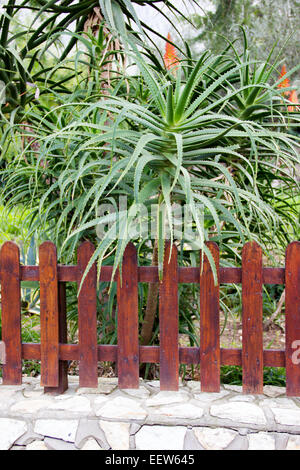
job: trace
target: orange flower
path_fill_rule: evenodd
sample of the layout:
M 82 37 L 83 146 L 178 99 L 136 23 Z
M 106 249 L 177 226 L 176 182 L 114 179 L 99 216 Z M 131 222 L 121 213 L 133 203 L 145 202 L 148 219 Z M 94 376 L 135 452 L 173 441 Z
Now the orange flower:
M 164 63 L 167 69 L 170 70 L 172 69 L 175 70 L 178 68 L 179 60 L 177 56 L 176 50 L 174 46 L 168 42 L 167 41 L 165 49 L 164 62 Z M 169 32 L 167 37 L 168 41 L 172 41 L 170 33 Z
M 290 82 L 288 78 L 285 78 L 278 86 L 278 88 L 286 88 L 290 87 Z M 280 77 L 280 79 L 284 77 L 285 76 L 287 72 L 286 67 L 287 66 L 283 65 L 281 71 L 279 79 Z M 284 94 L 288 96 L 290 93 L 289 91 L 285 91 Z
M 289 97 L 289 101 L 294 104 L 299 104 L 299 103 L 296 90 L 292 90 Z M 297 106 L 288 106 L 288 110 L 289 112 L 293 112 L 299 109 L 299 107 Z

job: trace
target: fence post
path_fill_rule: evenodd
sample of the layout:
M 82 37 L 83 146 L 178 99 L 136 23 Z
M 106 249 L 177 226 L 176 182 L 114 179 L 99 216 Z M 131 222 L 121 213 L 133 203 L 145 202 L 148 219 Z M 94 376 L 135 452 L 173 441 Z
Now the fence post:
M 125 249 L 122 264 L 122 277 L 118 271 L 117 277 L 117 293 L 118 315 L 118 359 L 117 363 L 118 367 L 118 384 L 120 389 L 139 388 L 139 348 L 138 325 L 138 269 L 136 247 L 130 242 Z
M 289 244 L 286 250 L 285 281 L 285 310 L 286 322 L 285 326 L 286 336 L 286 394 L 290 396 L 300 396 L 300 242 L 296 241 Z
M 59 343 L 66 344 L 67 342 L 67 323 L 66 312 L 67 308 L 66 301 L 66 282 L 59 282 L 58 289 L 59 313 Z M 52 394 L 61 394 L 68 389 L 68 361 L 59 360 L 59 383 L 58 387 L 45 387 L 44 392 Z
M 215 281 L 210 263 L 206 255 L 203 252 L 203 263 L 200 262 L 200 364 L 201 390 L 205 392 L 220 392 L 220 330 L 219 307 L 219 282 L 220 278 L 219 271 L 219 248 L 215 242 L 209 242 L 206 244 L 212 255 L 215 263 L 217 278 L 217 285 L 215 285 Z
M 169 258 L 171 246 L 169 240 L 165 246 L 164 266 L 163 271 L 163 277 L 159 287 L 159 312 L 160 334 L 160 390 L 167 390 L 174 391 L 178 390 L 179 376 L 179 346 L 178 341 L 179 337 L 178 304 L 178 275 L 177 248 L 173 244 L 170 262 Z
M 41 385 L 47 387 L 59 387 L 59 312 L 58 289 L 57 262 L 56 247 L 52 242 L 46 241 L 40 246 L 39 251 L 40 283 L 40 312 L 41 334 Z
M 79 354 L 79 383 L 80 387 L 85 387 L 98 388 L 98 364 L 97 341 L 97 275 L 96 264 L 94 263 L 87 273 L 80 290 L 78 300 L 78 316 Z M 91 242 L 85 241 L 78 247 L 78 286 L 80 286 L 82 277 L 91 258 L 94 252 L 94 247 Z
M 262 291 L 263 284 L 262 265 L 262 251 L 259 245 L 255 242 L 249 242 L 244 245 L 242 252 L 242 355 L 243 377 L 243 392 L 248 393 L 259 394 L 263 393 L 263 314 Z
M 21 301 L 20 278 L 19 247 L 14 242 L 8 241 L 2 245 L 0 257 L 1 277 L 1 301 L 2 323 L 2 340 L 5 344 L 6 360 L 3 366 L 3 385 L 17 385 L 22 383 L 22 353 L 21 330 Z

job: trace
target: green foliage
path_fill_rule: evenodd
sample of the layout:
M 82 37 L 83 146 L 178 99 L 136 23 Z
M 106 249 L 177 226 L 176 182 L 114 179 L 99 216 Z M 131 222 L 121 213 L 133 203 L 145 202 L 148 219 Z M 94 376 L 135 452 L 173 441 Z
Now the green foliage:
M 238 50 L 242 51 L 243 45 L 242 40 L 238 39 L 239 33 L 239 27 L 242 26 L 247 30 L 252 52 L 256 57 L 266 60 L 267 56 L 275 41 L 280 40 L 276 48 L 278 52 L 283 43 L 288 39 L 288 44 L 285 48 L 284 52 L 285 62 L 290 69 L 299 63 L 300 37 L 300 5 L 298 0 L 261 0 L 257 1 L 249 0 L 212 0 L 211 3 L 215 8 L 204 16 L 194 15 L 193 20 L 199 33 L 191 40 L 191 46 L 203 44 L 205 48 L 217 53 L 223 50 L 227 37 L 233 37 L 236 39 L 235 43 Z
M 16 206 L 8 210 L 4 205 L 0 205 L 0 244 L 8 240 L 12 240 L 17 242 L 18 244 L 22 244 L 27 237 L 28 232 L 29 228 L 29 224 L 28 219 L 29 211 L 22 206 L 23 205 Z
M 49 92 L 54 93 L 69 93 L 69 89 L 75 76 L 68 62 L 68 57 L 76 52 L 76 47 L 82 39 L 82 34 L 88 27 L 90 21 L 95 14 L 99 25 L 104 18 L 113 36 L 119 30 L 125 35 L 132 30 L 132 25 L 136 23 L 137 31 L 133 36 L 136 41 L 145 43 L 148 37 L 149 25 L 140 22 L 133 5 L 148 5 L 159 11 L 156 0 L 86 0 L 82 1 L 68 0 L 63 2 L 35 0 L 26 0 L 20 3 L 15 0 L 9 0 L 3 5 L 0 17 L 0 79 L 6 86 L 6 102 L 1 110 L 6 114 L 16 112 L 14 119 L 20 122 L 24 120 L 26 114 L 25 109 L 27 104 L 31 103 L 38 104 L 39 98 Z M 165 0 L 165 4 L 170 11 L 179 12 L 170 1 Z M 24 24 L 24 17 L 32 19 L 29 25 Z M 68 40 L 66 46 L 61 39 L 63 34 Z M 83 63 L 82 52 L 76 58 Z
M 22 136 L 29 142 L 22 153 L 2 171 L 6 197 L 10 206 L 22 201 L 32 208 L 35 219 L 31 229 L 44 228 L 48 238 L 52 238 L 59 246 L 61 254 L 71 260 L 78 242 L 85 237 L 94 237 L 97 224 L 111 222 L 111 226 L 99 243 L 90 264 L 97 258 L 100 266 L 107 253 L 114 249 L 114 270 L 120 264 L 127 241 L 144 236 L 135 232 L 142 204 L 149 208 L 151 204 L 158 204 L 159 221 L 168 220 L 172 240 L 174 240 L 172 204 L 188 204 L 197 234 L 197 239 L 185 239 L 196 249 L 206 249 L 203 242 L 208 239 L 219 241 L 222 250 L 230 250 L 229 245 L 253 238 L 258 239 L 265 245 L 281 238 L 285 240 L 296 235 L 298 210 L 290 205 L 290 212 L 281 210 L 273 202 L 282 198 L 282 193 L 292 197 L 297 185 L 292 169 L 299 161 L 299 138 L 286 132 L 287 126 L 299 125 L 298 112 L 288 113 L 285 102 L 278 87 L 279 81 L 271 79 L 277 63 L 254 61 L 249 55 L 246 36 L 242 55 L 225 50 L 221 55 L 215 56 L 206 52 L 192 66 L 183 64 L 175 77 L 146 63 L 141 53 L 131 44 L 133 57 L 140 71 L 140 77 L 135 77 L 149 93 L 146 103 L 130 93 L 123 97 L 124 81 L 108 96 L 95 100 L 94 96 L 86 94 L 85 101 L 73 101 L 83 90 L 79 87 L 69 98 L 59 97 L 60 104 L 56 108 L 43 106 L 32 107 L 27 115 L 31 117 L 31 132 L 23 132 Z M 96 217 L 98 205 L 108 202 L 117 206 L 120 195 L 128 198 L 129 210 L 124 214 L 112 214 Z M 161 273 L 164 253 L 165 224 L 157 223 L 157 231 L 159 267 Z M 10 132 L 21 132 L 20 126 L 10 126 Z M 278 188 L 273 184 L 274 180 L 281 182 Z
M 284 368 L 266 367 L 264 368 L 263 381 L 264 385 L 269 385 L 285 387 L 286 383 L 286 377 Z M 225 384 L 236 385 L 242 386 L 242 368 L 238 366 L 221 366 L 221 383 Z
M 167 71 L 153 51 L 137 48 L 138 34 L 130 34 L 128 17 L 140 24 L 132 8 L 132 2 L 115 0 L 100 3 L 106 23 L 101 21 L 83 33 L 84 26 L 98 3 L 88 0 L 79 3 L 70 0 L 59 5 L 55 2 L 23 2 L 22 6 L 11 0 L 1 20 L 0 55 L 0 71 L 7 86 L 8 104 L 1 109 L 1 193 L 4 203 L 0 242 L 9 239 L 27 239 L 22 260 L 35 265 L 35 232 L 39 242 L 49 238 L 58 245 L 60 262 L 75 262 L 78 243 L 85 238 L 97 244 L 95 255 L 90 264 L 97 258 L 99 270 L 104 264 L 119 267 L 127 241 L 134 240 L 137 245 L 140 265 L 151 264 L 152 243 L 139 229 L 139 223 L 144 216 L 141 205 L 147 208 L 146 223 L 151 224 L 150 208 L 155 203 L 159 221 L 154 238 L 158 241 L 158 254 L 160 275 L 164 257 L 164 244 L 169 224 L 171 240 L 179 246 L 180 265 L 199 265 L 198 253 L 208 239 L 220 243 L 222 265 L 240 265 L 240 247 L 245 240 L 254 239 L 261 243 L 267 255 L 281 256 L 287 243 L 299 237 L 299 191 L 294 169 L 299 162 L 299 138 L 295 131 L 299 125 L 299 111 L 288 112 L 288 103 L 278 86 L 279 59 L 272 50 L 264 61 L 250 53 L 247 34 L 243 34 L 243 48 L 237 48 L 234 41 L 217 53 L 205 52 L 195 59 L 187 52 L 177 70 Z M 101 344 L 115 343 L 117 316 L 115 285 L 98 283 L 98 337 Z M 180 289 L 180 333 L 187 336 L 191 345 L 199 345 L 194 322 L 199 320 L 198 287 L 182 285 Z M 36 285 L 24 284 L 24 339 L 38 342 L 39 334 L 37 327 L 39 299 Z M 173 205 L 188 205 L 191 213 L 191 227 L 198 237 L 185 234 L 182 238 L 174 229 Z M 67 285 L 69 340 L 77 342 L 77 286 Z M 226 315 L 240 312 L 240 288 L 229 286 L 221 291 L 221 307 Z M 20 27 L 17 33 L 12 27 L 19 9 L 29 7 L 37 13 L 30 29 Z M 139 285 L 139 319 L 143 322 L 148 286 Z M 60 57 L 54 57 L 52 46 L 58 46 L 62 32 L 69 36 L 70 42 Z M 275 297 L 281 294 L 265 289 L 266 316 L 272 315 Z M 107 50 L 107 44 L 116 39 L 115 29 L 122 33 L 123 45 L 121 50 Z M 138 66 L 138 74 L 134 76 L 128 74 L 123 62 L 125 56 Z M 98 207 L 108 203 L 116 209 L 115 213 L 98 215 Z M 110 227 L 100 239 L 96 236 L 96 226 L 102 223 Z M 117 216 L 120 198 L 126 198 L 128 211 Z M 158 318 L 155 319 L 152 344 L 158 341 Z M 289 78 L 298 71 L 296 67 L 288 72 Z M 75 21 L 77 30 L 71 33 L 71 26 Z M 108 23 L 112 35 L 105 31 Z M 223 369 L 224 376 L 231 370 Z

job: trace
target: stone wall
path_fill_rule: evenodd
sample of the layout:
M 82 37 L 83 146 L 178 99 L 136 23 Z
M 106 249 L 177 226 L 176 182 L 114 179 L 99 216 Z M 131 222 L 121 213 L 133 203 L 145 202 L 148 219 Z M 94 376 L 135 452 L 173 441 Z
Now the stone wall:
M 69 390 L 62 395 L 54 396 L 45 393 L 36 378 L 24 377 L 22 386 L 0 386 L 0 450 L 46 450 L 50 449 L 71 450 L 98 450 L 103 449 L 124 450 L 133 449 L 148 450 L 271 449 L 300 449 L 300 398 L 286 398 L 284 388 L 268 386 L 264 387 L 264 395 L 242 395 L 241 387 L 224 385 L 219 393 L 201 393 L 199 382 L 191 381 L 181 385 L 179 392 L 160 392 L 158 381 L 141 381 L 139 390 L 118 390 L 116 378 L 100 378 L 98 389 L 79 389 L 77 377 L 69 377 Z

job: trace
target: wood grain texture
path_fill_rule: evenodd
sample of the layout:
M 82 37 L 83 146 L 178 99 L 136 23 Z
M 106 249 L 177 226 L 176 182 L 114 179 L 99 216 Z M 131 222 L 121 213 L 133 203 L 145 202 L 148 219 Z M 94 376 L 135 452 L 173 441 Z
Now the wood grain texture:
M 264 365 L 268 367 L 285 367 L 285 350 L 270 350 L 264 350 L 263 356 L 264 360 Z M 221 348 L 221 365 L 235 365 L 242 366 L 242 349 L 236 348 Z M 179 360 L 180 364 L 200 364 L 199 347 L 179 347 Z M 140 362 L 147 363 L 159 363 L 160 355 L 159 346 L 139 346 Z M 59 356 L 61 360 L 71 361 L 79 359 L 79 344 L 59 344 Z M 98 361 L 104 361 L 117 362 L 117 345 L 98 345 L 97 349 L 98 353 Z M 22 343 L 22 359 L 30 359 L 39 360 L 41 356 L 40 349 L 40 344 L 34 343 Z
M 285 323 L 286 345 L 286 393 L 290 396 L 300 396 L 300 242 L 294 242 L 288 245 L 286 252 L 285 293 L 285 314 L 286 318 Z
M 160 389 L 174 391 L 178 390 L 179 378 L 179 346 L 178 342 L 179 338 L 178 303 L 178 276 L 177 249 L 174 244 L 172 248 L 171 258 L 169 262 L 170 248 L 170 242 L 166 242 L 163 275 L 163 279 L 160 283 L 159 290 L 159 313 L 160 335 Z
M 41 338 L 41 385 L 45 387 L 59 387 L 59 309 L 58 290 L 57 261 L 56 248 L 53 243 L 47 241 L 42 244 L 39 249 L 40 279 L 40 316 Z
M 78 298 L 78 335 L 80 352 L 79 361 L 79 383 L 80 387 L 89 387 L 94 388 L 98 387 L 98 368 L 97 345 L 97 275 L 96 263 L 94 263 L 87 273 L 80 290 Z M 85 241 L 78 247 L 78 287 L 79 287 L 87 266 L 94 252 L 94 247 L 91 242 Z
M 138 274 L 137 255 L 135 247 L 132 243 L 128 243 L 124 253 L 122 265 L 122 277 L 118 271 L 117 282 L 118 323 L 118 358 L 117 362 L 118 366 L 118 382 L 119 388 L 125 389 L 130 388 L 139 388 L 139 358 L 138 315 Z
M 205 392 L 220 392 L 220 331 L 219 308 L 219 249 L 216 243 L 208 241 L 207 246 L 211 253 L 215 263 L 217 278 L 217 285 L 216 285 L 211 266 L 207 256 L 203 253 L 203 264 L 201 261 L 201 253 L 200 256 L 200 364 L 201 390 Z
M 241 284 L 242 280 L 242 269 L 237 267 L 220 267 L 220 283 L 223 284 L 232 283 Z M 271 268 L 263 267 L 263 284 L 285 284 L 285 268 Z M 199 283 L 200 277 L 198 267 L 178 267 L 178 283 Z M 151 266 L 140 266 L 138 269 L 138 282 L 159 282 L 158 270 L 157 267 Z M 77 282 L 78 276 L 78 270 L 77 266 L 68 266 L 58 265 L 58 280 L 65 282 Z M 21 266 L 21 281 L 39 281 L 39 266 Z M 112 266 L 103 266 L 101 270 L 100 281 L 110 282 L 112 274 L 113 268 Z M 114 281 L 118 278 L 115 276 Z
M 58 286 L 59 314 L 59 343 L 67 343 L 67 320 L 66 313 L 67 309 L 66 300 L 66 283 L 60 282 Z M 46 393 L 55 395 L 64 393 L 68 388 L 68 361 L 59 359 L 59 383 L 58 387 L 45 387 L 44 391 Z
M 199 268 L 177 267 L 177 252 L 172 252 L 171 263 L 165 266 L 164 279 L 160 286 L 160 346 L 138 346 L 138 282 L 158 282 L 158 271 L 157 267 L 138 267 L 134 247 L 127 247 L 123 265 L 123 281 L 121 285 L 118 272 L 115 277 L 118 284 L 118 301 L 120 312 L 118 335 L 118 345 L 97 345 L 96 293 L 96 266 L 92 268 L 86 279 L 79 297 L 79 344 L 67 344 L 65 282 L 70 281 L 79 283 L 94 249 L 91 243 L 85 242 L 86 247 L 78 250 L 78 266 L 57 266 L 55 246 L 48 242 L 40 247 L 40 266 L 19 266 L 19 248 L 11 241 L 2 246 L 0 254 L 0 276 L 2 295 L 2 333 L 6 343 L 7 364 L 3 368 L 3 383 L 10 384 L 21 383 L 22 358 L 41 360 L 42 374 L 42 384 L 48 393 L 62 393 L 67 387 L 67 361 L 75 360 L 80 361 L 81 386 L 97 387 L 97 361 L 117 362 L 119 372 L 119 388 L 137 388 L 139 363 L 161 363 L 161 390 L 178 390 L 178 364 L 201 364 L 202 391 L 218 391 L 220 364 L 243 366 L 243 390 L 247 393 L 262 393 L 263 366 L 287 367 L 287 395 L 300 396 L 300 376 L 299 372 L 300 354 L 300 253 L 299 242 L 290 243 L 286 255 L 286 268 L 262 268 L 261 248 L 255 243 L 249 243 L 243 248 L 242 268 L 218 268 L 219 283 L 242 283 L 243 321 L 243 349 L 220 349 L 219 337 L 218 287 L 214 286 L 208 260 L 204 264 L 204 269 L 201 276 Z M 262 284 L 286 284 L 286 350 L 263 350 L 262 335 Z M 178 286 L 179 282 L 200 283 L 200 305 L 204 311 L 200 323 L 200 349 L 195 347 L 178 347 Z M 21 344 L 21 315 L 20 280 L 32 280 L 41 282 L 41 344 Z M 112 266 L 105 266 L 102 270 L 100 280 L 111 281 Z M 165 258 L 169 258 L 167 244 Z M 87 281 L 86 293 L 83 287 Z M 211 243 L 212 251 L 216 245 Z
M 0 256 L 1 282 L 1 304 L 2 326 L 2 340 L 5 344 L 6 356 L 6 363 L 3 367 L 3 385 L 17 385 L 22 383 L 22 357 L 21 334 L 21 302 L 20 279 L 19 248 L 14 242 L 9 241 L 2 245 Z
M 243 393 L 259 394 L 263 393 L 263 314 L 262 291 L 263 282 L 262 273 L 262 250 L 256 242 L 250 242 L 243 246 L 242 257 L 242 343 L 243 389 Z

